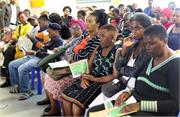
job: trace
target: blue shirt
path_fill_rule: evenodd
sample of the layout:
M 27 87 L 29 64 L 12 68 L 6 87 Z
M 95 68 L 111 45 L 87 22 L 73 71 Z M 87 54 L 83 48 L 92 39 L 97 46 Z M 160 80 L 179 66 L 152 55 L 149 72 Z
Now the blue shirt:
M 175 51 L 180 49 L 180 33 L 174 33 L 170 32 L 168 36 L 168 45 L 171 49 Z
M 63 41 L 60 36 L 56 36 L 52 38 L 51 39 L 51 40 L 42 47 L 39 49 L 38 50 L 36 54 L 37 57 L 42 58 L 48 55 L 47 50 L 53 50 L 54 48 L 58 48 L 58 47 L 63 45 Z
M 144 9 L 144 13 L 151 17 L 154 17 L 154 13 L 153 9 L 154 8 L 148 7 Z

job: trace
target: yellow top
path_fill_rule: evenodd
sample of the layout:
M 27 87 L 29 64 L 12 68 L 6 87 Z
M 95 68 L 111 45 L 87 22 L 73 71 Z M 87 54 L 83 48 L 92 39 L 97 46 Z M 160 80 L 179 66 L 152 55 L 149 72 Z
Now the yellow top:
M 24 36 L 28 35 L 26 34 L 33 28 L 29 23 L 25 25 L 21 25 L 23 24 L 17 26 L 16 30 L 13 34 L 12 38 L 17 42 L 19 38 L 19 37 Z M 16 59 L 20 58 L 24 56 L 24 54 L 21 50 L 20 51 L 18 46 L 17 45 L 16 48 L 15 59 Z
M 20 36 L 26 36 L 26 34 L 33 28 L 29 23 L 25 25 L 21 25 L 23 24 L 17 26 L 16 30 L 13 34 L 12 38 L 16 41 L 17 41 Z

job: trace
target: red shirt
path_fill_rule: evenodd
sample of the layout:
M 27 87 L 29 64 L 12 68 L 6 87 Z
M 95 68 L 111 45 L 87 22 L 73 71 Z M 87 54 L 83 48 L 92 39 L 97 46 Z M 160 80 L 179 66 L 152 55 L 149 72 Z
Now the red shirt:
M 166 30 L 172 25 L 174 24 L 171 22 L 167 22 L 169 23 L 163 24 L 166 29 Z

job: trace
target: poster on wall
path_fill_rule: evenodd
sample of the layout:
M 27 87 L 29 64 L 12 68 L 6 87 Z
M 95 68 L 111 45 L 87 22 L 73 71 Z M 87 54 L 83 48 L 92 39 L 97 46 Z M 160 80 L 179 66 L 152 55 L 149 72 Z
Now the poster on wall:
M 45 4 L 44 0 L 30 0 L 31 4 L 30 2 L 31 6 L 32 7 L 43 7 Z

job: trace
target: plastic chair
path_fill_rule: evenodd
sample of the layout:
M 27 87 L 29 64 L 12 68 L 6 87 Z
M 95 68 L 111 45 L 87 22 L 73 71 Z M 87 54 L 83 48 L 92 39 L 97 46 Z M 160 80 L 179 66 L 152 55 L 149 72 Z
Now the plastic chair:
M 35 89 L 35 71 L 37 74 L 37 83 L 38 81 L 37 86 L 37 91 L 38 95 L 42 94 L 42 84 L 40 74 L 40 68 L 34 68 L 31 73 L 31 79 L 32 77 L 31 81 L 32 79 L 31 84 L 31 89 Z

